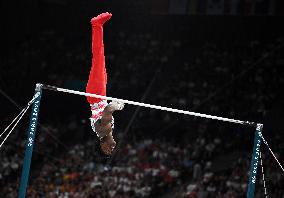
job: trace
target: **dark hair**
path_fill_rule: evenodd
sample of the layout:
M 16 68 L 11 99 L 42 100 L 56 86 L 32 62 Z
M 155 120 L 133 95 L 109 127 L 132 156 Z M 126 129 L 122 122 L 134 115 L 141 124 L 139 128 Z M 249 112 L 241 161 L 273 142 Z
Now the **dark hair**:
M 96 162 L 104 163 L 108 162 L 107 161 L 111 156 L 104 153 L 101 148 L 100 145 L 100 143 L 98 142 L 95 147 L 96 151 L 95 152 L 95 156 Z

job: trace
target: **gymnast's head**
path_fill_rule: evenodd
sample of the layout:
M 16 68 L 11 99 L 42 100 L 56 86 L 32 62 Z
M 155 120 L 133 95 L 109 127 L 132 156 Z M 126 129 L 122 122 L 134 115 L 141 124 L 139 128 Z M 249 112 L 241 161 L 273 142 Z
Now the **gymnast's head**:
M 110 134 L 104 137 L 100 140 L 100 148 L 102 152 L 106 155 L 110 155 L 112 154 L 114 149 L 116 145 L 116 142 L 115 142 L 113 137 L 112 134 Z
M 95 143 L 95 158 L 97 162 L 105 164 L 106 163 L 107 163 L 110 158 L 113 154 L 113 149 L 114 151 L 113 145 L 111 148 L 111 143 L 108 143 L 114 141 L 114 144 L 116 144 L 114 140 L 113 141 L 113 137 L 111 141 L 111 137 L 107 137 L 103 139 L 102 139 L 98 142 Z

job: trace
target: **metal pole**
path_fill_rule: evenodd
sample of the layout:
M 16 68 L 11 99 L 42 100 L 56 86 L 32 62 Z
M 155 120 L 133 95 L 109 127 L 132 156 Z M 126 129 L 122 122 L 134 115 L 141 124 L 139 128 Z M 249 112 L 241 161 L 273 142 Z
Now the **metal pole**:
M 257 124 L 254 141 L 253 153 L 252 154 L 251 165 L 249 177 L 248 189 L 247 194 L 247 198 L 254 198 L 255 187 L 257 172 L 258 164 L 258 160 L 260 155 L 261 137 L 262 130 L 263 126 L 262 124 Z
M 32 108 L 32 110 L 30 118 L 29 128 L 27 132 L 28 138 L 27 138 L 25 154 L 20 183 L 18 198 L 24 198 L 26 197 L 26 193 L 29 177 L 30 168 L 32 156 L 34 141 L 35 140 L 36 128 L 38 119 L 40 103 L 42 91 L 42 84 L 36 84 L 35 93 L 35 94 L 39 94 L 39 95 L 34 102 Z

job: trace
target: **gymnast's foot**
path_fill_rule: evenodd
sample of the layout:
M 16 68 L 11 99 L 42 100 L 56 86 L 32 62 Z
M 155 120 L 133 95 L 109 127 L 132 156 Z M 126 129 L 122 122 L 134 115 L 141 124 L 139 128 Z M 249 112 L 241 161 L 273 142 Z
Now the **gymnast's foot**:
M 92 26 L 93 25 L 102 25 L 112 17 L 112 14 L 107 12 L 105 13 L 103 13 L 99 15 L 98 16 L 91 19 Z

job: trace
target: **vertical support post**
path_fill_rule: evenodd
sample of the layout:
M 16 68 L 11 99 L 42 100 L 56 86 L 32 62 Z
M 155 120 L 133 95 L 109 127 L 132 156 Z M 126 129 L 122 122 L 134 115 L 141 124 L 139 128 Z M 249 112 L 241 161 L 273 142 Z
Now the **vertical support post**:
M 254 141 L 253 153 L 252 154 L 251 165 L 249 177 L 248 189 L 247 194 L 247 198 L 254 198 L 255 187 L 257 172 L 259 155 L 260 155 L 261 138 L 262 128 L 263 128 L 263 124 L 257 124 Z
M 28 138 L 27 138 L 25 154 L 23 165 L 21 178 L 20 183 L 18 198 L 25 198 L 29 177 L 30 168 L 33 150 L 34 140 L 35 140 L 36 128 L 38 119 L 40 103 L 42 91 L 42 84 L 36 84 L 35 93 L 39 95 L 35 100 L 33 104 L 31 113 L 30 118 L 29 128 L 27 132 Z

